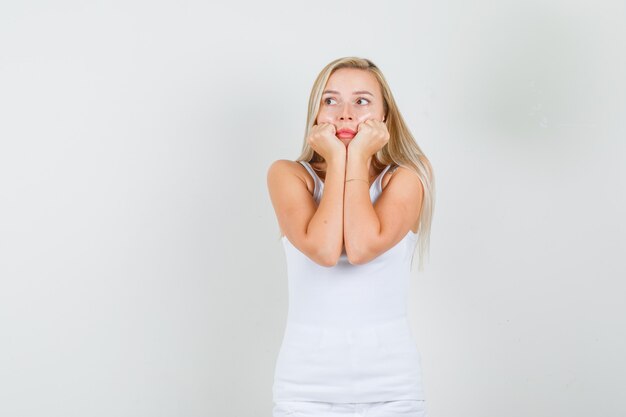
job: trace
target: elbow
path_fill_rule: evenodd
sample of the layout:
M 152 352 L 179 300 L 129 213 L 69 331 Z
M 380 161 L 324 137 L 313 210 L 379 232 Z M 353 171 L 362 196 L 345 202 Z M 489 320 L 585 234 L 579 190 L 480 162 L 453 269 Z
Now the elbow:
M 332 267 L 336 266 L 338 262 L 340 257 L 340 252 L 339 254 L 334 252 L 319 252 L 317 258 L 317 263 L 325 267 Z
M 362 253 L 357 252 L 357 254 L 353 251 L 347 254 L 349 263 L 353 265 L 362 265 L 367 263 L 371 260 L 370 259 L 369 257 Z
M 330 268 L 336 266 L 338 262 L 338 258 L 336 259 L 327 259 L 320 263 L 322 266 Z
M 353 255 L 352 257 L 348 257 L 348 260 L 351 265 L 362 265 L 368 262 L 362 260 L 362 258 L 355 258 Z

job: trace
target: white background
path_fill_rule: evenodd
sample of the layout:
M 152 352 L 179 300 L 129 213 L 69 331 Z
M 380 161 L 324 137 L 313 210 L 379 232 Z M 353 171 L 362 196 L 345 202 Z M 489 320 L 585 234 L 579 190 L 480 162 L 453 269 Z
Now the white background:
M 86 1 L 12 1 L 0 3 L 0 416 L 147 416 L 270 416 L 272 374 L 285 323 L 288 299 L 285 260 L 266 184 L 266 170 L 275 159 L 296 159 L 302 146 L 308 96 L 316 75 L 329 61 L 348 54 L 370 58 L 381 68 L 413 133 L 435 169 L 437 191 L 429 260 L 423 273 L 414 272 L 410 297 L 410 317 L 422 357 L 429 417 L 614 417 L 626 415 L 625 317 L 626 235 L 626 4 L 622 1 L 320 1 L 316 2 Z

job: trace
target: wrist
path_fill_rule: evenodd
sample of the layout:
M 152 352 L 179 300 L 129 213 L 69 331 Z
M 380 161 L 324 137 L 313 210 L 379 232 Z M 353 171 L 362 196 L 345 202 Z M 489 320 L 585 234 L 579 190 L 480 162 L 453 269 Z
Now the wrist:
M 329 167 L 345 168 L 346 162 L 347 162 L 345 154 L 343 155 L 334 155 L 330 157 L 325 160 L 328 168 Z
M 353 161 L 353 162 L 362 163 L 369 163 L 371 161 L 372 155 L 368 155 L 365 153 L 355 149 L 356 150 L 351 150 L 348 152 L 347 159 L 348 162 Z
M 367 160 L 371 158 L 372 156 L 373 155 L 369 155 L 365 152 L 355 146 L 356 147 L 348 147 L 348 152 L 347 159 L 350 160 L 355 160 L 367 162 Z

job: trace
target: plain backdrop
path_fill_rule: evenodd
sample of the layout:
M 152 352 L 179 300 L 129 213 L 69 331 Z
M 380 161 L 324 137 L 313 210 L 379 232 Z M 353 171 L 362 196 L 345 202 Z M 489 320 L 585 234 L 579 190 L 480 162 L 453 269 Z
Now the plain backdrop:
M 271 383 L 288 307 L 286 267 L 276 219 L 267 191 L 266 171 L 275 159 L 296 159 L 302 147 L 308 96 L 317 73 L 334 58 L 351 55 L 372 59 L 385 74 L 402 113 L 435 170 L 437 191 L 430 254 L 422 273 L 414 267 L 410 295 L 410 318 L 422 358 L 429 417 L 616 417 L 626 415 L 626 326 L 625 319 L 626 237 L 626 4 L 622 1 L 336 1 L 299 2 L 277 1 L 5 1 L 0 3 L 0 415 L 10 417 L 271 416 Z

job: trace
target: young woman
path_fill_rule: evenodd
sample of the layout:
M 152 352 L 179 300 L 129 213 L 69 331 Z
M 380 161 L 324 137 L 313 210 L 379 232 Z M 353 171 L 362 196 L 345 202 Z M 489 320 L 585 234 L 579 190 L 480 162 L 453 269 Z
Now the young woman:
M 407 319 L 406 297 L 414 251 L 419 246 L 419 271 L 428 245 L 434 202 L 434 181 L 432 168 L 404 122 L 387 83 L 378 67 L 368 59 L 348 57 L 332 61 L 318 75 L 311 92 L 302 154 L 296 161 L 278 160 L 269 167 L 267 175 L 268 189 L 280 228 L 287 261 L 289 296 L 287 323 L 275 369 L 273 390 L 274 416 L 318 417 L 348 415 L 424 417 L 426 413 L 419 353 Z

